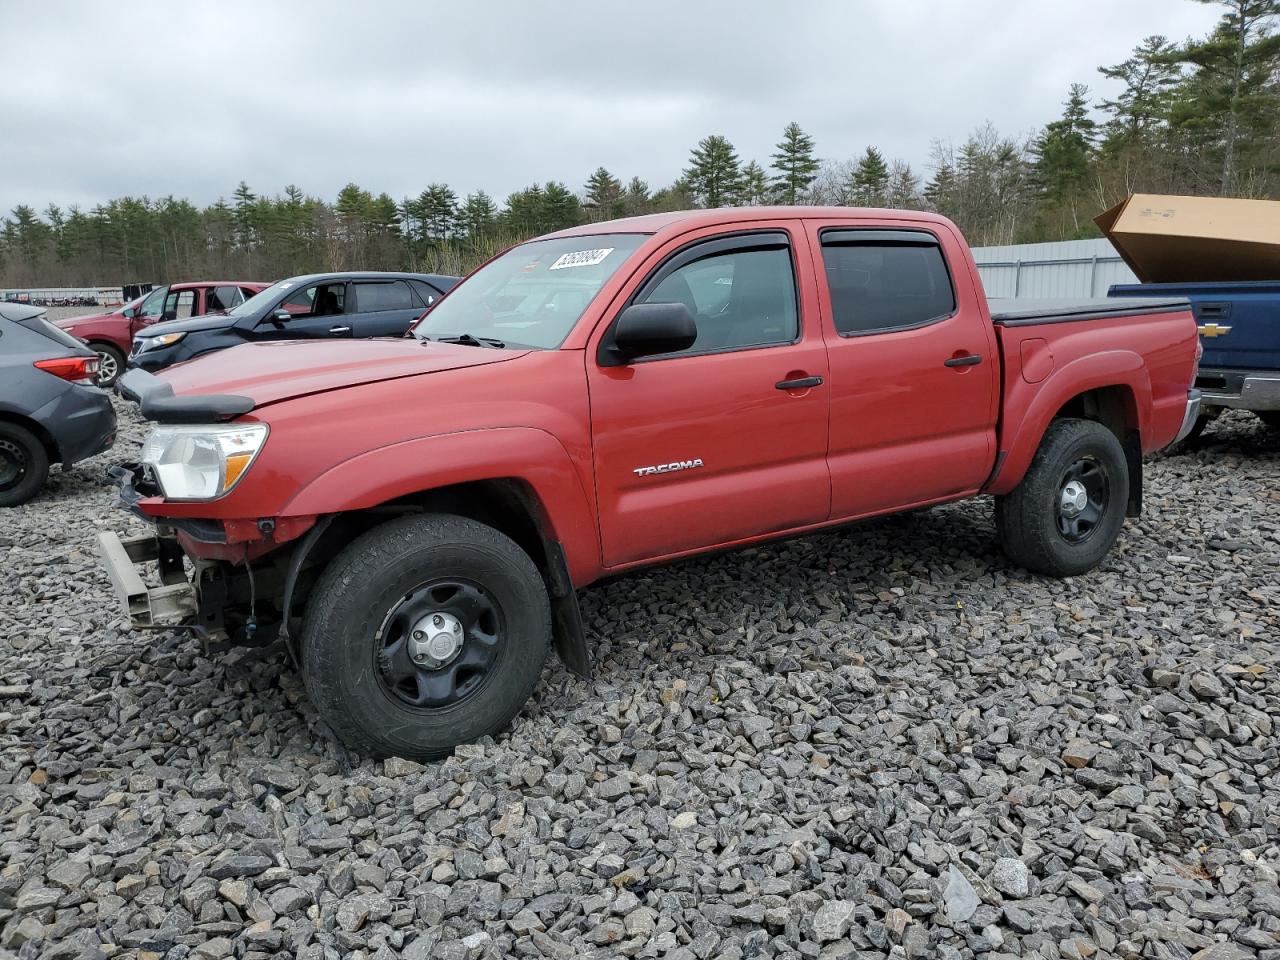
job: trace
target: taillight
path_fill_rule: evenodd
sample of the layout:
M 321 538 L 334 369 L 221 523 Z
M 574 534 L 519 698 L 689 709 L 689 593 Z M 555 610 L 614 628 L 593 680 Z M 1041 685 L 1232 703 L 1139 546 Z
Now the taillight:
M 41 360 L 34 363 L 35 367 L 65 380 L 77 383 L 88 384 L 93 384 L 96 380 L 99 368 L 99 357 L 78 357 L 60 358 Z
M 1198 378 L 1200 364 L 1204 351 L 1203 341 L 1197 336 L 1196 341 L 1196 349 L 1191 382 L 1191 386 L 1194 386 Z

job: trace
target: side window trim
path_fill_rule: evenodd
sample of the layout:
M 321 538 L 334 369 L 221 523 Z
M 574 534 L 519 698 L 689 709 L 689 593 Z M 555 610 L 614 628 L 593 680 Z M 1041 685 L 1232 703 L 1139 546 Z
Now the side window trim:
M 776 229 L 764 229 L 696 239 L 672 252 L 653 269 L 616 312 L 600 341 L 597 352 L 597 362 L 602 366 L 618 366 L 619 362 L 613 352 L 613 337 L 618 318 L 626 308 L 639 301 L 677 270 L 708 258 L 725 254 L 752 251 L 786 250 L 790 261 L 794 302 L 796 307 L 796 335 L 791 340 L 670 353 L 638 358 L 629 361 L 629 365 L 795 345 L 803 339 L 804 330 L 796 255 L 788 232 Z
M 946 321 L 959 314 L 959 302 L 950 265 L 937 235 L 925 229 L 900 229 L 869 227 L 826 227 L 819 230 L 819 247 L 866 246 L 927 247 L 937 249 L 951 292 L 952 307 L 950 311 L 915 323 L 880 327 L 862 330 L 839 331 L 833 311 L 835 306 L 825 265 L 822 271 L 822 282 L 826 288 L 828 301 L 832 307 L 832 325 L 840 338 L 848 339 L 873 335 L 881 335 L 916 330 Z

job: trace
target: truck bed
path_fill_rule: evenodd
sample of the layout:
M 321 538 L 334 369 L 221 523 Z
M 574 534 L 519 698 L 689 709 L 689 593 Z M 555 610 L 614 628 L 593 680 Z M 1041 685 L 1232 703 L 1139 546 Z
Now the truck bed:
M 1026 299 L 996 298 L 988 301 L 993 323 L 1003 326 L 1030 326 L 1053 323 L 1072 322 L 1185 311 L 1190 310 L 1190 302 L 1184 297 L 1143 297 L 1121 298 L 1110 297 L 1091 299 Z

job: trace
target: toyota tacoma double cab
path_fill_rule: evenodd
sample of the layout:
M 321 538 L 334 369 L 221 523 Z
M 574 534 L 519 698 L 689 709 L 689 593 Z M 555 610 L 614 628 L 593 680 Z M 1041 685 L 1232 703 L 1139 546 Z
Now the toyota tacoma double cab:
M 154 529 L 126 540 L 104 531 L 98 548 L 133 625 L 183 625 L 214 645 L 284 641 L 321 716 L 347 745 L 368 755 L 431 758 L 508 726 L 534 689 L 551 645 L 573 672 L 589 676 L 592 658 L 574 591 L 596 580 L 675 559 L 984 494 L 993 495 L 998 536 L 1012 562 L 1037 573 L 1070 577 L 1094 568 L 1141 505 L 1143 455 L 1172 443 L 1196 420 L 1197 330 L 1185 299 L 987 303 L 969 248 L 952 222 L 926 213 L 782 206 L 669 213 L 576 227 L 518 245 L 488 261 L 436 303 L 403 339 L 248 343 L 155 374 L 130 370 L 119 387 L 154 424 L 139 464 L 118 469 L 122 502 Z

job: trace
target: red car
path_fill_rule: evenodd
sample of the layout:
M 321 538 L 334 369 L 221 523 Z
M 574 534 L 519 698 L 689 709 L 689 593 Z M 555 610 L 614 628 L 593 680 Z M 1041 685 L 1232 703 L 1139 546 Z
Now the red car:
M 89 344 L 100 356 L 99 384 L 110 386 L 123 370 L 135 332 L 162 320 L 180 319 L 228 310 L 270 285 L 265 283 L 240 281 L 200 281 L 172 284 L 159 287 L 128 304 L 113 311 L 55 321 L 55 325 Z
M 119 386 L 156 425 L 138 466 L 119 470 L 123 500 L 156 534 L 124 541 L 104 531 L 99 548 L 132 624 L 180 623 L 219 643 L 286 639 L 320 713 L 347 744 L 369 754 L 432 757 L 505 727 L 534 689 L 551 643 L 569 668 L 588 675 L 590 655 L 574 589 L 627 570 L 982 494 L 994 496 L 996 531 L 1009 559 L 1028 570 L 1056 576 L 1082 575 L 1101 562 L 1142 501 L 1142 458 L 1188 432 L 1198 412 L 1196 325 L 1185 299 L 987 302 L 972 256 L 956 226 L 939 216 L 896 211 L 778 206 L 663 214 L 579 227 L 516 246 L 488 262 L 439 300 L 405 338 L 239 345 L 156 374 L 130 369 Z M 146 587 L 134 564 L 158 559 L 162 587 Z

